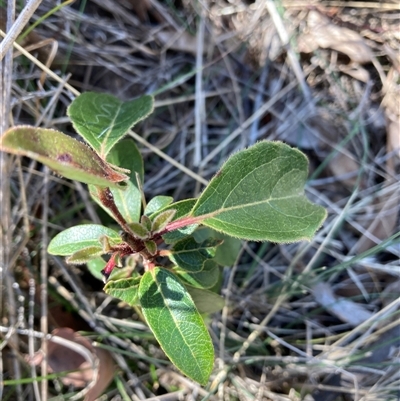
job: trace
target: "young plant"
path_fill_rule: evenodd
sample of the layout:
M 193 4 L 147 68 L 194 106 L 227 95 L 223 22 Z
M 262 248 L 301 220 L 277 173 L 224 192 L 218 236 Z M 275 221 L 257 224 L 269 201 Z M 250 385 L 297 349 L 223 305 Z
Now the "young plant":
M 72 227 L 56 235 L 47 247 L 50 254 L 67 256 L 67 262 L 78 264 L 88 263 L 89 269 L 101 271 L 106 283 L 104 290 L 132 306 L 140 306 L 147 323 L 166 354 L 178 369 L 194 380 L 205 385 L 212 371 L 214 356 L 212 341 L 200 313 L 211 313 L 222 308 L 224 299 L 211 290 L 218 282 L 220 274 L 219 262 L 224 264 L 223 247 L 229 252 L 231 241 L 223 242 L 223 236 L 256 241 L 290 242 L 310 239 L 325 219 L 326 211 L 320 206 L 310 203 L 303 193 L 308 171 L 308 162 L 305 155 L 283 143 L 263 141 L 233 155 L 225 162 L 197 199 L 188 199 L 175 202 L 169 196 L 157 196 L 144 205 L 141 191 L 143 179 L 143 162 L 137 147 L 131 139 L 123 139 L 132 126 L 153 111 L 153 98 L 147 95 L 128 102 L 122 102 L 109 94 L 85 93 L 74 100 L 67 111 L 75 129 L 90 146 L 71 138 L 56 130 L 22 126 L 15 127 L 7 131 L 1 141 L 0 150 L 29 157 L 47 165 L 62 176 L 88 184 L 91 197 L 114 218 L 121 228 L 120 232 L 101 225 L 88 224 Z M 125 264 L 124 275 L 114 269 Z M 199 232 L 200 225 L 209 228 Z

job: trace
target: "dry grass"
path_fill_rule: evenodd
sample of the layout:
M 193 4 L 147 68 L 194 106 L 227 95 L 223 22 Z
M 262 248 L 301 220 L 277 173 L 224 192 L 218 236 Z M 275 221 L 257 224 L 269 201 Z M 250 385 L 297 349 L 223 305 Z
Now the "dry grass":
M 399 146 L 400 142 L 399 79 L 400 8 L 396 2 L 289 1 L 228 2 L 95 0 L 65 6 L 39 23 L 2 64 L 2 128 L 21 123 L 51 127 L 73 134 L 64 110 L 79 92 L 90 90 L 109 92 L 125 100 L 145 93 L 156 93 L 156 109 L 152 116 L 135 129 L 146 162 L 145 191 L 148 198 L 161 194 L 172 195 L 176 200 L 196 196 L 228 155 L 260 139 L 283 140 L 305 151 L 310 158 L 310 179 L 307 189 L 308 197 L 327 208 L 330 216 L 312 242 L 283 245 L 244 243 L 234 267 L 225 267 L 222 293 L 228 302 L 221 313 L 208 318 L 217 356 L 211 383 L 205 390 L 188 380 L 172 368 L 135 312 L 104 295 L 101 284 L 81 268 L 67 266 L 63 260 L 46 255 L 48 239 L 64 228 L 86 220 L 98 222 L 105 217 L 91 204 L 85 187 L 57 178 L 37 163 L 1 155 L 1 327 L 0 397 L 4 400 L 64 399 L 78 393 L 51 376 L 48 381 L 26 361 L 41 347 L 40 339 L 56 327 L 62 326 L 86 332 L 104 348 L 111 350 L 116 365 L 114 380 L 102 399 L 229 400 L 387 401 L 400 399 L 400 337 Z M 52 8 L 54 2 L 42 1 L 30 21 L 31 25 Z M 5 31 L 6 11 L 3 7 L 1 29 Z

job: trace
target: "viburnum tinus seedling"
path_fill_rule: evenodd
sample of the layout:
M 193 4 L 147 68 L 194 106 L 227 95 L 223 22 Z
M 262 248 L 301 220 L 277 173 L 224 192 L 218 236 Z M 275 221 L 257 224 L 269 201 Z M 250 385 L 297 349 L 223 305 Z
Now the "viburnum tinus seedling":
M 300 151 L 280 142 L 262 141 L 228 158 L 197 199 L 187 199 L 176 202 L 169 196 L 157 196 L 145 204 L 141 190 L 143 182 L 143 161 L 134 141 L 124 137 L 134 124 L 148 116 L 153 111 L 153 98 L 147 95 L 125 103 L 110 95 L 87 92 L 77 97 L 69 107 L 68 114 L 76 131 L 87 143 L 80 142 L 56 130 L 22 126 L 13 127 L 5 133 L 1 141 L 0 150 L 29 157 L 45 164 L 62 176 L 88 184 L 91 197 L 113 217 L 122 231 L 95 224 L 78 225 L 67 229 L 54 237 L 47 248 L 50 254 L 67 256 L 67 263 L 88 264 L 90 269 L 101 269 L 106 282 L 105 290 L 109 295 L 119 298 L 132 306 L 140 306 L 145 320 L 167 356 L 184 374 L 203 385 L 207 383 L 213 367 L 214 353 L 212 341 L 200 313 L 210 313 L 222 308 L 224 300 L 212 290 L 219 280 L 221 259 L 217 251 L 226 245 L 221 238 L 235 237 L 239 239 L 283 243 L 310 239 L 325 219 L 326 211 L 320 206 L 311 203 L 303 193 L 308 171 L 308 160 Z M 114 267 L 123 267 L 123 275 Z

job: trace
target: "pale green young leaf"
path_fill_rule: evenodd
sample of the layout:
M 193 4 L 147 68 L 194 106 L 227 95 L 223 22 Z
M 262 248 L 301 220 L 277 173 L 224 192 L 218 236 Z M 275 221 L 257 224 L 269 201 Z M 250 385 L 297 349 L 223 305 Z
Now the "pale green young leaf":
M 91 260 L 87 262 L 87 265 L 88 269 L 93 276 L 99 280 L 102 281 L 104 280 L 104 276 L 101 272 L 104 268 L 106 266 L 106 262 L 103 258 L 99 257 L 96 258 Z
M 140 219 L 140 223 L 149 231 L 151 231 L 152 223 L 149 217 L 145 215 L 142 215 Z
M 177 220 L 189 214 L 191 210 L 196 202 L 196 199 L 186 199 L 181 201 L 170 204 L 154 213 L 149 217 L 153 220 L 161 213 L 167 210 L 176 210 L 175 214 L 172 221 Z M 163 235 L 163 238 L 166 244 L 171 244 L 191 234 L 197 228 L 198 224 L 193 224 Z
M 56 130 L 32 127 L 28 126 L 21 126 L 12 128 L 5 133 L 1 139 L 0 144 L 0 150 L 14 154 L 26 156 L 45 164 L 57 173 L 67 178 L 89 184 L 105 187 L 118 187 L 117 183 L 129 179 L 126 175 L 116 171 L 85 144 L 74 139 Z
M 61 232 L 54 237 L 50 242 L 48 248 L 48 253 L 55 255 L 67 256 L 86 248 L 96 246 L 101 247 L 101 238 L 105 236 L 107 237 L 110 244 L 115 245 L 123 242 L 119 234 L 110 228 L 95 224 L 85 224 L 72 227 Z
M 214 353 L 211 338 L 200 314 L 186 289 L 174 274 L 162 268 L 156 267 L 143 275 L 139 288 L 139 297 L 145 319 L 165 353 L 179 370 L 192 379 L 203 385 L 207 383 L 212 370 L 214 359 Z
M 84 264 L 98 257 L 104 253 L 103 250 L 102 246 L 90 246 L 85 248 L 84 248 L 79 251 L 75 252 L 65 260 L 69 264 Z
M 76 131 L 105 159 L 107 155 L 114 145 L 138 122 L 144 119 L 152 112 L 154 100 L 152 96 L 146 95 L 130 101 L 124 102 L 111 95 L 102 93 L 86 92 L 77 97 L 68 108 L 67 113 Z
M 107 161 L 119 167 L 130 170 L 128 184 L 126 188 L 113 188 L 111 189 L 117 208 L 128 223 L 139 221 L 141 215 L 142 203 L 142 195 L 138 185 L 136 176 L 138 173 L 141 183 L 143 183 L 144 171 L 143 159 L 139 150 L 132 139 L 123 139 L 114 146 L 107 157 Z
M 170 222 L 173 220 L 176 213 L 176 210 L 172 209 L 170 210 L 166 210 L 156 216 L 152 222 L 152 226 L 151 231 L 154 233 L 158 233 L 162 231 L 168 224 Z
M 307 178 L 308 168 L 308 161 L 305 155 L 298 150 L 279 142 L 270 142 L 264 141 L 235 154 L 228 159 L 201 195 L 190 214 L 194 217 L 204 218 L 202 224 L 229 235 L 248 240 L 267 240 L 275 242 L 291 242 L 306 239 L 310 239 L 321 225 L 327 215 L 324 208 L 310 202 L 304 195 L 304 186 Z
M 107 157 L 107 161 L 115 165 L 124 169 L 130 170 L 129 176 L 129 180 L 124 188 L 111 188 L 115 203 L 121 214 L 128 223 L 138 222 L 141 214 L 142 199 L 136 178 L 136 173 L 138 173 L 142 182 L 144 173 L 143 166 L 143 160 L 141 155 L 133 140 L 129 139 L 123 139 L 114 146 Z M 93 186 L 89 186 L 89 193 L 99 206 L 103 208 L 111 217 L 114 217 L 111 211 L 102 204 L 99 198 L 97 189 Z
M 149 235 L 149 233 L 147 229 L 142 224 L 138 223 L 130 223 L 129 226 L 134 234 L 139 238 L 142 239 L 146 239 Z
M 145 241 L 145 246 L 149 253 L 154 256 L 157 252 L 157 245 L 154 241 L 150 240 L 149 241 Z

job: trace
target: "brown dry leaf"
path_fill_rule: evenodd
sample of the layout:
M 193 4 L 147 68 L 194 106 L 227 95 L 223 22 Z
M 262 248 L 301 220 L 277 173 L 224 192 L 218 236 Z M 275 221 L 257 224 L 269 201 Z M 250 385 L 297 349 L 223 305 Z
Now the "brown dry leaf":
M 360 34 L 348 28 L 335 25 L 326 17 L 315 10 L 311 10 L 308 15 L 307 22 L 308 30 L 298 37 L 298 51 L 305 53 L 310 53 L 319 48 L 335 50 L 348 56 L 351 61 L 349 65 L 339 65 L 339 70 L 363 82 L 367 82 L 370 79 L 368 71 L 358 65 L 361 64 L 372 62 L 373 56 L 371 49 L 369 48 Z
M 168 30 L 159 31 L 156 35 L 157 39 L 167 48 L 172 50 L 179 51 L 196 55 L 197 53 L 197 40 L 196 36 L 191 36 L 188 31 L 179 32 Z M 204 44 L 204 49 L 206 49 L 208 45 Z
M 316 301 L 330 313 L 342 321 L 347 323 L 354 327 L 356 327 L 371 317 L 372 313 L 368 311 L 360 304 L 355 303 L 352 301 L 341 297 L 337 297 L 333 292 L 332 288 L 327 283 L 319 283 L 313 287 L 313 294 Z
M 101 395 L 112 379 L 114 374 L 114 366 L 112 358 L 109 352 L 93 346 L 89 339 L 83 337 L 78 333 L 69 328 L 57 328 L 51 333 L 55 338 L 48 341 L 48 373 L 59 373 L 67 371 L 73 371 L 60 378 L 64 385 L 71 385 L 78 388 L 82 388 L 91 384 L 92 386 L 85 396 L 85 401 L 94 401 L 97 397 Z M 96 367 L 80 353 L 73 349 L 71 345 L 68 341 L 87 348 L 94 361 L 98 361 L 98 371 L 96 371 Z M 39 366 L 45 356 L 41 350 L 36 353 L 34 357 L 30 362 L 34 365 Z M 69 340 L 64 342 L 54 341 L 61 337 L 62 339 Z M 92 380 L 96 380 L 93 385 Z
M 318 47 L 326 49 L 332 49 L 347 55 L 352 61 L 360 64 L 367 63 L 372 61 L 372 53 L 370 49 L 366 44 L 362 36 L 356 32 L 345 27 L 337 26 L 331 23 L 329 19 L 324 16 L 316 10 L 311 10 L 308 15 L 307 23 L 309 32 L 299 38 L 300 51 L 308 53 L 317 49 Z

